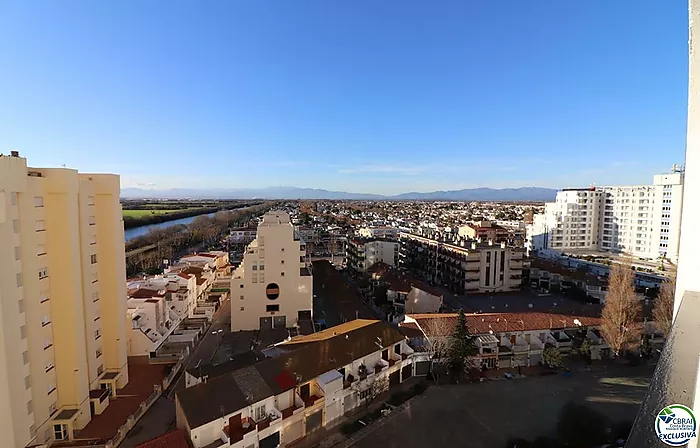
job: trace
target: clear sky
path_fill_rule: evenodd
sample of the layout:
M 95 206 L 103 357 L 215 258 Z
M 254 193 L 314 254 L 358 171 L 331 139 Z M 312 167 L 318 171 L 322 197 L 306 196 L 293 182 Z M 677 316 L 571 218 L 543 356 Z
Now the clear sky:
M 194 0 L 44 1 L 4 0 L 0 2 L 0 152 L 18 149 L 33 166 L 66 166 L 83 170 L 121 173 L 123 187 L 172 188 L 295 186 L 381 193 L 461 188 L 534 186 L 557 187 L 651 182 L 651 176 L 684 161 L 687 81 L 687 2 L 682 0 L 470 0 L 441 1 L 379 0 Z

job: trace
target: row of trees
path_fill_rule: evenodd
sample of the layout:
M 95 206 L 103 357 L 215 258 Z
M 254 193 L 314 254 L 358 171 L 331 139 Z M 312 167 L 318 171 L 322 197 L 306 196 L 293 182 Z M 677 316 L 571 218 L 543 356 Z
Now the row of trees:
M 617 263 L 612 266 L 608 282 L 608 290 L 601 318 L 601 332 L 615 356 L 619 356 L 625 351 L 639 349 L 643 341 L 643 334 L 642 303 L 636 295 L 634 283 L 635 275 L 630 265 L 625 263 Z M 675 279 L 664 282 L 655 301 L 652 313 L 652 318 L 656 330 L 666 335 L 670 330 L 672 321 Z
M 156 245 L 154 249 L 128 257 L 126 265 L 128 277 L 143 272 L 150 274 L 158 273 L 161 269 L 163 260 L 171 260 L 187 253 L 199 247 L 211 248 L 219 245 L 221 240 L 228 234 L 230 228 L 236 227 L 272 208 L 273 202 L 253 206 L 243 210 L 218 212 L 213 216 L 198 216 L 188 225 L 178 225 L 160 229 L 153 229 L 147 234 L 129 241 L 126 246 L 127 252 L 147 246 Z

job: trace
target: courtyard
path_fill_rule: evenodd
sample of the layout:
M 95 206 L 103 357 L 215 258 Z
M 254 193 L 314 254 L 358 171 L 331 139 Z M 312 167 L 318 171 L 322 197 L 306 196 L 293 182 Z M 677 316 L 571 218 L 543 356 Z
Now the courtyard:
M 352 446 L 359 447 L 403 448 L 433 446 L 448 446 L 478 448 L 502 448 L 509 439 L 518 437 L 532 440 L 540 436 L 554 436 L 560 409 L 570 401 L 585 404 L 609 417 L 613 422 L 633 421 L 647 389 L 654 366 L 643 366 L 635 367 L 609 364 L 595 366 L 593 371 L 578 371 L 568 378 L 560 374 L 527 378 L 519 380 L 501 380 L 478 384 L 437 386 L 430 387 L 423 395 L 415 398 L 401 414 L 376 427 L 365 437 Z

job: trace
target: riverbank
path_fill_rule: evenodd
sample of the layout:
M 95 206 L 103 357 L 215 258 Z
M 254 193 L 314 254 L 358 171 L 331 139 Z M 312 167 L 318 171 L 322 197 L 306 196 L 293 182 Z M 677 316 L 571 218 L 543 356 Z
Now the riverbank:
M 214 204 L 210 203 L 206 204 L 180 203 L 172 203 L 140 204 L 136 205 L 128 203 L 123 204 L 123 217 L 125 230 L 187 218 L 210 214 L 220 211 L 236 210 L 245 207 L 262 204 L 260 201 L 251 202 L 251 201 L 224 201 Z

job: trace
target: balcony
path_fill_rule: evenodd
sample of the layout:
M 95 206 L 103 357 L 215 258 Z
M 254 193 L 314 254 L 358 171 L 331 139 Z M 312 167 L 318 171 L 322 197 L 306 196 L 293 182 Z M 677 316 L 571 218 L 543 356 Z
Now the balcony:
M 303 411 L 305 404 L 299 395 L 296 392 L 294 395 L 294 403 L 289 407 L 281 411 L 283 421 L 284 420 Z
M 523 337 L 519 336 L 516 339 L 515 343 L 511 347 L 514 353 L 524 353 L 529 351 L 530 349 L 530 345 Z
M 221 439 L 224 443 L 232 445 L 236 443 L 241 441 L 246 435 L 255 431 L 256 427 L 252 419 L 245 417 L 240 420 L 240 426 L 231 426 L 231 424 L 225 426 L 222 430 Z

